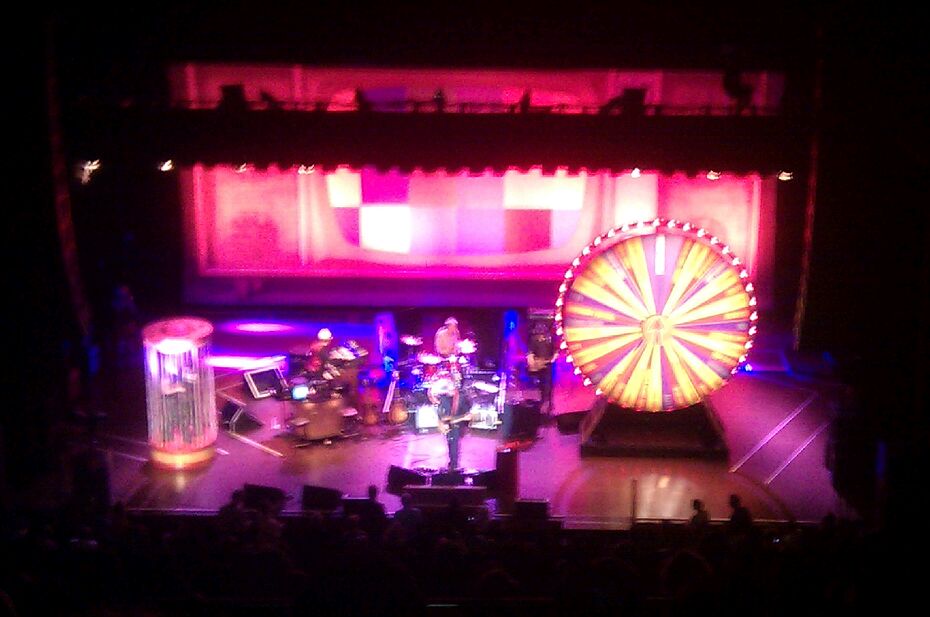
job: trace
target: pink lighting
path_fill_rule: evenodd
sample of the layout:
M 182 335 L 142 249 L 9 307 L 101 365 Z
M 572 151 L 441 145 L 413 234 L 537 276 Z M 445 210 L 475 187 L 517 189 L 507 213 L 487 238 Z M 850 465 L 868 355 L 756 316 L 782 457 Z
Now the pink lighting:
M 644 89 L 646 106 L 662 105 L 662 115 L 730 114 L 733 104 L 725 90 L 722 71 L 648 70 L 595 69 L 582 71 L 564 70 L 501 69 L 337 68 L 293 65 L 281 66 L 250 64 L 186 63 L 171 67 L 169 78 L 174 105 L 195 108 L 214 108 L 220 103 L 223 84 L 241 84 L 248 104 L 260 109 L 268 105 L 262 95 L 269 95 L 286 109 L 321 109 L 337 113 L 357 110 L 356 91 L 361 90 L 377 112 L 411 112 L 415 104 L 421 111 L 436 112 L 431 95 L 441 88 L 445 96 L 444 113 L 502 113 L 517 109 L 527 94 L 526 104 L 530 107 L 563 114 L 599 113 L 605 104 L 628 88 Z M 774 72 L 746 71 L 741 78 L 753 88 L 750 103 L 755 113 L 762 115 L 773 113 L 780 103 L 784 87 L 784 75 Z
M 295 327 L 284 323 L 265 322 L 237 323 L 233 328 L 237 331 L 247 333 L 256 333 L 260 334 L 271 333 L 280 333 L 293 331 Z
M 363 248 L 384 252 L 405 254 L 410 253 L 411 245 L 411 212 L 409 206 L 400 206 L 375 205 L 360 208 L 360 241 Z
M 217 368 L 224 368 L 242 370 L 248 370 L 282 363 L 286 358 L 283 356 L 267 356 L 263 357 L 251 356 L 229 355 L 214 355 L 206 362 L 211 366 Z
M 175 355 L 191 351 L 194 347 L 193 342 L 187 339 L 175 338 L 165 338 L 153 346 L 160 354 L 167 355 Z

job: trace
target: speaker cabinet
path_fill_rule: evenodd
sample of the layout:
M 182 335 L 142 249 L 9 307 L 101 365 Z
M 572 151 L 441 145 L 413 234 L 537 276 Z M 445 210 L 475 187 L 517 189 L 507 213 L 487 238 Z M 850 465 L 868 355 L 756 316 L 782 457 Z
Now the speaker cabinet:
M 402 493 L 405 486 L 423 486 L 427 485 L 429 481 L 429 477 L 416 471 L 392 465 L 389 469 L 387 480 L 387 491 L 392 494 L 398 495 Z
M 473 485 L 487 488 L 489 492 L 496 492 L 498 488 L 498 473 L 496 469 L 490 470 L 482 471 L 473 476 Z
M 243 503 L 247 508 L 258 509 L 268 506 L 277 511 L 282 509 L 286 500 L 286 495 L 283 490 L 275 487 L 251 484 L 245 484 L 243 488 Z
M 414 505 L 423 508 L 436 508 L 447 507 L 454 502 L 464 508 L 472 508 L 484 505 L 489 496 L 486 488 L 474 486 L 424 486 L 420 487 L 410 487 L 409 491 Z
M 541 419 L 541 402 L 532 400 L 525 400 L 514 403 L 510 403 L 505 406 L 505 417 L 503 424 L 505 440 L 520 439 L 534 439 L 537 435 Z
M 339 508 L 341 504 L 343 496 L 342 492 L 336 489 L 307 485 L 302 488 L 302 510 L 329 511 L 333 511 Z
M 532 520 L 536 521 L 543 520 L 547 520 L 549 516 L 549 504 L 548 500 L 524 499 L 515 500 L 513 516 L 522 520 Z
M 463 473 L 456 471 L 450 471 L 433 475 L 431 479 L 431 484 L 434 486 L 461 486 L 465 485 L 465 477 Z

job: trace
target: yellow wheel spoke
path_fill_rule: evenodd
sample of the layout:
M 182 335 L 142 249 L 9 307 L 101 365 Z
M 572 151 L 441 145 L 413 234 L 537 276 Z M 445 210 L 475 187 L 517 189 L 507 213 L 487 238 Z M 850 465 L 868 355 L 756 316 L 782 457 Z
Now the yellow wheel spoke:
M 679 391 L 679 400 L 675 403 L 679 405 L 690 404 L 697 402 L 700 398 L 698 391 L 693 382 L 689 373 L 684 366 L 681 358 L 678 353 L 675 345 L 666 345 L 665 349 L 666 357 L 675 377 L 675 382 Z
M 735 339 L 728 339 L 719 337 L 712 334 L 703 334 L 691 332 L 679 329 L 674 329 L 674 336 L 681 339 L 709 350 L 714 353 L 726 355 L 730 358 L 735 359 L 745 352 L 744 344 L 748 337 L 742 337 Z
M 618 273 L 606 259 L 596 259 L 591 264 L 591 272 L 630 308 L 628 314 L 640 320 L 644 319 L 650 313 L 642 301 L 629 286 L 626 281 L 630 280 L 625 272 Z
M 737 274 L 730 269 L 718 277 L 710 280 L 707 284 L 695 293 L 674 310 L 669 313 L 670 316 L 675 317 L 685 314 L 706 302 L 710 300 L 730 287 L 739 284 L 739 278 Z
M 735 293 L 715 301 L 707 303 L 697 307 L 686 313 L 676 313 L 672 318 L 673 323 L 679 325 L 702 320 L 718 316 L 725 316 L 727 313 L 745 311 L 748 303 L 748 295 L 744 293 Z
M 648 314 L 656 314 L 656 308 L 653 291 L 641 238 L 636 238 L 626 244 L 628 261 L 631 268 L 639 291 Z
M 642 337 L 640 331 L 625 335 L 614 337 L 608 340 L 598 343 L 586 348 L 572 349 L 572 343 L 569 344 L 569 348 L 572 352 L 573 357 L 575 361 L 581 364 L 586 364 L 612 353 L 618 349 L 625 346 Z
M 613 309 L 622 314 L 626 315 L 630 315 L 638 319 L 642 319 L 646 312 L 641 309 L 635 308 L 611 290 L 601 286 L 591 279 L 585 276 L 577 279 L 572 287 L 573 292 L 582 294 L 603 305 Z

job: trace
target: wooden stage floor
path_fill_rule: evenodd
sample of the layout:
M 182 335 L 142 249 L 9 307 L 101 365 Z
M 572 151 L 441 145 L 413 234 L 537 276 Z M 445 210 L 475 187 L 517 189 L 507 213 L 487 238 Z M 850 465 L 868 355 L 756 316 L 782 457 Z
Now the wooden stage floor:
M 519 454 L 519 493 L 522 498 L 548 499 L 551 513 L 564 518 L 565 527 L 626 528 L 635 519 L 689 519 L 692 498 L 703 499 L 713 519 L 729 517 L 728 496 L 737 492 L 757 519 L 816 521 L 829 512 L 852 515 L 832 487 L 825 461 L 834 387 L 783 371 L 740 373 L 710 399 L 721 421 L 730 453 L 729 461 L 658 458 L 581 458 L 578 434 L 561 434 L 553 422 L 541 428 L 537 440 Z M 215 459 L 202 470 L 175 472 L 154 469 L 148 462 L 142 365 L 140 359 L 118 368 L 103 369 L 97 390 L 98 406 L 109 414 L 99 429 L 99 447 L 108 454 L 112 498 L 134 509 L 215 511 L 227 502 L 232 492 L 247 483 L 279 487 L 289 496 L 285 511 L 299 511 L 303 485 L 337 488 L 349 496 L 362 496 L 370 484 L 378 486 L 389 512 L 399 508 L 399 499 L 384 490 L 389 466 L 441 469 L 446 461 L 445 440 L 437 432 L 387 426 L 360 427 L 358 436 L 302 447 L 284 429 L 285 404 L 268 398 L 249 408 L 264 424 L 246 436 L 281 453 L 276 456 L 220 432 Z M 563 361 L 556 366 L 555 414 L 590 409 L 594 392 L 584 387 Z M 493 470 L 500 431 L 469 430 L 463 441 L 461 462 L 464 469 Z M 217 381 L 225 384 L 242 382 L 234 375 Z M 262 350 L 252 339 L 250 353 Z

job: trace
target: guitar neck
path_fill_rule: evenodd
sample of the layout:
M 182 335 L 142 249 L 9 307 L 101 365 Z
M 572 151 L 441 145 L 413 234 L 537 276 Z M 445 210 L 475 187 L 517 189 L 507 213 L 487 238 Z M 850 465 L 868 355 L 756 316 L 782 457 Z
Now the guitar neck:
M 470 413 L 462 415 L 449 418 L 441 420 L 447 424 L 455 424 L 471 420 L 472 417 Z
M 399 372 L 395 371 L 392 376 L 392 380 L 389 386 L 382 409 L 382 414 L 386 414 L 389 412 L 393 399 L 396 385 L 399 379 Z

